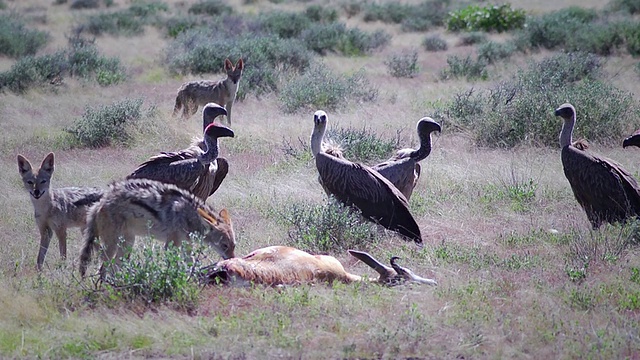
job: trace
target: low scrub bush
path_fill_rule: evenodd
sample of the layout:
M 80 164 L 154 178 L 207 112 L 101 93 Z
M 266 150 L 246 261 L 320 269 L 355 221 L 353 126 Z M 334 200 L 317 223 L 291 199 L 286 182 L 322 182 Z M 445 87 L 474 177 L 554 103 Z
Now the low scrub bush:
M 492 64 L 500 60 L 507 59 L 516 51 L 516 47 L 511 43 L 499 43 L 492 41 L 488 41 L 478 46 L 477 51 L 477 55 L 479 60 L 487 63 Z
M 94 9 L 99 8 L 100 4 L 100 0 L 75 0 L 71 2 L 70 7 L 72 9 Z
M 366 163 L 377 161 L 388 158 L 395 148 L 396 144 L 396 139 L 392 138 L 385 139 L 369 129 L 363 128 L 359 129 L 353 128 L 332 128 L 327 131 L 326 137 L 335 143 L 339 144 L 343 151 L 344 156 L 352 161 Z
M 452 120 L 462 127 L 468 128 L 474 133 L 476 141 L 480 146 L 499 147 L 511 147 L 524 143 L 529 143 L 548 146 L 557 146 L 562 123 L 553 113 L 555 108 L 565 102 L 569 102 L 576 106 L 578 120 L 574 136 L 605 144 L 617 145 L 619 139 L 636 129 L 640 124 L 640 107 L 630 94 L 616 88 L 603 79 L 600 73 L 600 62 L 596 56 L 579 53 L 567 53 L 553 56 L 536 63 L 530 63 L 528 68 L 517 73 L 513 79 L 500 83 L 486 91 L 475 93 L 471 91 L 456 95 L 445 111 Z
M 469 56 L 462 58 L 455 55 L 449 55 L 447 59 L 448 68 L 444 69 L 441 74 L 441 78 L 444 80 L 449 79 L 465 78 L 469 81 L 478 80 L 485 80 L 489 77 L 486 69 L 487 63 L 485 60 L 481 59 L 474 60 Z
M 145 25 L 157 23 L 157 17 L 159 13 L 168 11 L 168 6 L 160 2 L 135 2 L 128 8 L 123 10 L 107 13 L 101 13 L 89 16 L 86 22 L 78 26 L 88 29 L 86 30 L 94 35 L 99 35 L 106 33 L 113 35 L 121 35 L 130 36 L 137 35 L 142 33 Z
M 205 246 L 197 241 L 189 247 L 182 248 L 170 246 L 165 250 L 163 244 L 152 238 L 143 238 L 141 242 L 141 248 L 130 249 L 129 256 L 123 258 L 118 270 L 106 279 L 106 289 L 113 298 L 129 301 L 141 301 L 147 304 L 170 304 L 188 310 L 192 309 L 197 305 L 201 287 L 198 281 L 198 270 L 204 257 Z
M 242 57 L 247 65 L 242 78 L 238 95 L 241 99 L 248 93 L 259 95 L 271 92 L 277 89 L 285 76 L 289 77 L 304 70 L 308 67 L 313 54 L 297 39 L 282 39 L 275 36 L 268 36 L 244 35 L 237 37 L 228 37 L 206 29 L 198 28 L 182 33 L 168 45 L 166 61 L 169 71 L 176 73 L 189 74 L 217 73 L 222 70 L 225 58 L 237 59 Z
M 289 114 L 303 109 L 310 110 L 321 108 L 329 111 L 344 107 L 355 102 L 367 102 L 374 101 L 377 97 L 378 91 L 370 85 L 362 70 L 350 76 L 338 75 L 334 74 L 328 67 L 321 63 L 317 63 L 299 77 L 293 78 L 282 87 L 279 96 L 282 110 Z
M 523 9 L 512 9 L 510 4 L 504 4 L 502 5 L 489 5 L 485 6 L 471 5 L 456 11 L 450 12 L 446 20 L 446 26 L 449 31 L 493 31 L 502 32 L 521 28 L 525 25 L 526 15 Z
M 274 34 L 281 38 L 287 39 L 299 37 L 302 32 L 309 27 L 312 23 L 308 17 L 304 13 L 275 11 L 270 13 L 263 14 L 259 19 L 259 23 L 264 30 L 268 33 Z
M 72 126 L 66 130 L 72 136 L 73 140 L 78 146 L 83 147 L 98 148 L 113 145 L 121 145 L 128 146 L 133 142 L 134 136 L 139 129 L 139 124 L 144 117 L 148 115 L 142 108 L 143 99 L 128 99 L 104 106 L 92 107 L 87 107 L 81 118 L 75 120 Z
M 10 57 L 17 58 L 28 55 L 33 55 L 47 44 L 49 37 L 48 33 L 38 30 L 32 29 L 28 29 L 20 16 L 14 13 L 8 13 L 4 14 L 0 14 L 0 55 L 5 55 Z
M 179 34 L 202 25 L 198 17 L 191 15 L 187 16 L 174 16 L 169 18 L 164 21 L 163 26 L 166 30 L 167 37 L 173 38 L 177 37 Z
M 478 44 L 486 42 L 488 38 L 486 33 L 482 32 L 479 32 L 475 31 L 477 32 L 470 32 L 462 33 L 460 37 L 460 45 L 462 45 L 466 46 Z
M 640 2 L 637 0 L 613 0 L 609 2 L 607 7 L 609 11 L 620 11 L 625 12 L 631 14 L 640 14 Z
M 283 220 L 289 227 L 289 245 L 313 253 L 343 253 L 349 249 L 362 249 L 375 244 L 377 236 L 377 229 L 375 225 L 363 219 L 361 215 L 330 197 L 330 202 L 324 205 L 319 205 L 308 203 L 301 203 L 297 201 L 289 205 L 282 213 Z
M 332 23 L 330 24 L 316 24 L 311 26 L 301 34 L 302 40 L 309 49 L 321 54 L 325 54 L 328 52 L 337 52 L 347 56 L 354 56 L 363 55 L 374 49 L 386 46 L 392 37 L 381 29 L 373 33 L 367 33 L 355 28 L 348 29 L 343 23 Z
M 334 22 L 338 20 L 338 13 L 336 9 L 321 5 L 311 5 L 305 9 L 304 13 L 306 17 L 315 22 L 324 23 L 330 23 Z
M 228 14 L 233 12 L 233 8 L 229 6 L 221 0 L 203 0 L 190 6 L 188 10 L 190 14 L 200 15 L 201 14 L 212 16 L 216 16 L 224 14 Z
M 426 51 L 436 52 L 439 51 L 446 51 L 448 48 L 447 42 L 439 36 L 435 35 L 437 36 L 429 36 L 424 39 L 422 43 L 423 46 Z
M 391 76 L 399 78 L 412 78 L 416 76 L 419 71 L 419 67 L 417 63 L 418 59 L 417 51 L 413 50 L 414 51 L 406 51 L 404 52 L 391 54 L 384 62 L 387 67 L 388 72 Z
M 415 5 L 405 4 L 396 2 L 380 3 L 372 3 L 364 7 L 364 21 L 368 22 L 375 21 L 381 21 L 386 23 L 401 24 L 402 31 L 424 31 L 437 26 L 442 26 L 447 13 L 449 10 L 449 1 L 443 0 L 427 0 Z

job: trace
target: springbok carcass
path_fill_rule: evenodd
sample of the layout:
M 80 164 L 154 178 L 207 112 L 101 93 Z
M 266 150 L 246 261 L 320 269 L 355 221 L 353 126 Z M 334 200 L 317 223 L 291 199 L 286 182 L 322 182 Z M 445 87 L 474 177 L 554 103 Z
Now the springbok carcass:
M 270 286 L 293 285 L 311 283 L 331 283 L 335 281 L 346 283 L 368 281 L 388 285 L 395 285 L 406 282 L 412 282 L 431 285 L 437 285 L 437 281 L 418 276 L 410 270 L 397 265 L 397 257 L 391 257 L 391 267 L 384 265 L 367 253 L 353 250 L 347 250 L 350 254 L 374 269 L 380 275 L 376 280 L 348 273 L 340 262 L 334 256 L 320 255 L 312 255 L 306 252 L 295 248 L 284 246 L 271 246 L 256 250 L 241 258 L 231 258 L 203 268 L 200 273 L 201 279 L 205 284 L 225 284 L 235 286 L 247 286 L 253 284 L 261 284 Z

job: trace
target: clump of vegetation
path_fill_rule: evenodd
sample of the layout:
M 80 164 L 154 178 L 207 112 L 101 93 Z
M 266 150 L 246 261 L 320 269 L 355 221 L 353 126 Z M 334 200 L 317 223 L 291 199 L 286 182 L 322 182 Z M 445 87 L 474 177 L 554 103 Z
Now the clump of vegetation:
M 483 32 L 473 31 L 475 32 L 470 32 L 462 33 L 460 37 L 460 45 L 465 45 L 465 46 L 483 43 L 487 41 L 487 34 Z
M 146 112 L 141 108 L 143 101 L 142 99 L 127 99 L 105 106 L 91 107 L 87 107 L 81 118 L 75 120 L 72 126 L 66 130 L 72 137 L 72 141 L 82 147 L 98 148 L 113 145 L 122 145 L 127 146 L 132 143 L 139 128 L 142 119 L 149 116 L 154 110 L 149 108 Z
M 422 44 L 426 51 L 436 52 L 439 51 L 445 51 L 448 49 L 448 45 L 446 41 L 447 40 L 442 39 L 442 37 L 436 35 L 434 36 L 429 36 L 424 39 L 422 43 Z
M 289 114 L 302 109 L 315 109 L 322 108 L 328 110 L 333 110 L 344 107 L 353 102 L 367 102 L 374 101 L 377 97 L 378 93 L 377 89 L 371 86 L 361 70 L 350 76 L 336 75 L 325 65 L 321 63 L 317 63 L 299 77 L 293 78 L 282 87 L 279 96 L 282 110 Z
M 224 14 L 228 14 L 233 12 L 233 8 L 227 5 L 221 0 L 201 0 L 201 1 L 190 6 L 188 10 L 188 13 L 198 15 L 203 14 L 211 16 L 216 16 Z
M 383 30 L 379 30 L 371 34 L 362 31 L 356 28 L 347 29 L 345 25 L 341 23 L 333 23 L 329 24 L 316 24 L 311 26 L 300 35 L 307 48 L 321 54 L 325 54 L 330 51 L 341 53 L 347 56 L 356 56 L 365 54 L 374 49 L 385 46 L 390 40 L 391 36 Z
M 28 55 L 33 55 L 47 44 L 49 37 L 48 33 L 38 30 L 28 29 L 18 14 L 11 13 L 0 14 L 0 54 L 15 58 L 17 58 Z
M 304 13 L 306 17 L 315 22 L 324 23 L 331 23 L 337 21 L 338 17 L 338 13 L 336 9 L 332 8 L 322 5 L 311 5 L 305 9 Z
M 387 67 L 387 71 L 391 76 L 401 78 L 412 78 L 416 76 L 419 71 L 419 67 L 417 63 L 418 59 L 418 55 L 416 50 L 415 50 L 391 54 L 384 62 Z
M 433 27 L 443 25 L 444 20 L 448 11 L 449 1 L 443 0 L 428 0 L 415 5 L 403 4 L 395 2 L 383 3 L 372 3 L 367 5 L 364 9 L 364 21 L 368 22 L 375 21 L 381 21 L 387 23 L 401 24 L 403 31 L 425 31 Z
M 312 23 L 306 14 L 297 12 L 289 12 L 275 11 L 261 15 L 259 19 L 259 23 L 264 30 L 285 39 L 298 37 L 301 33 L 312 25 Z
M 166 30 L 166 34 L 171 38 L 175 38 L 181 33 L 186 31 L 197 27 L 201 25 L 201 22 L 198 17 L 191 15 L 187 16 L 174 16 L 169 18 L 164 21 L 163 25 Z
M 475 135 L 478 145 L 496 147 L 512 147 L 525 142 L 549 146 L 557 146 L 559 133 L 561 128 L 561 121 L 553 115 L 553 110 L 562 103 L 569 102 L 576 106 L 578 119 L 575 136 L 603 143 L 612 144 L 640 125 L 640 107 L 630 94 L 616 88 L 603 79 L 600 71 L 601 63 L 597 55 L 580 53 L 563 53 L 548 58 L 536 63 L 530 63 L 528 68 L 521 71 L 509 81 L 503 82 L 486 91 L 476 93 L 469 91 L 455 96 L 445 111 L 458 125 L 471 130 Z
M 511 43 L 500 43 L 492 41 L 488 41 L 478 46 L 477 51 L 477 56 L 479 61 L 483 61 L 489 64 L 492 64 L 500 60 L 508 59 L 516 50 L 516 47 Z
M 455 55 L 449 55 L 447 59 L 448 68 L 444 69 L 441 74 L 441 78 L 444 80 L 449 79 L 455 79 L 463 77 L 469 81 L 478 80 L 485 80 L 489 77 L 486 69 L 487 65 L 486 61 L 482 59 L 473 60 L 470 55 L 464 58 L 461 58 Z
M 484 6 L 474 5 L 470 5 L 462 9 L 455 11 L 449 13 L 446 22 L 447 29 L 450 31 L 484 31 L 488 32 L 493 31 L 502 32 L 521 28 L 525 25 L 526 15 L 523 9 L 512 9 L 510 4 L 504 4 L 502 5 L 490 5 Z
M 65 76 L 78 77 L 85 79 L 92 79 L 105 87 L 125 80 L 126 74 L 118 58 L 107 58 L 100 55 L 96 47 L 91 44 L 78 43 L 73 45 L 67 50 L 62 50 L 55 53 L 36 57 L 32 56 L 23 57 L 14 64 L 9 71 L 0 73 L 0 90 L 6 89 L 18 93 L 23 93 L 32 88 L 39 87 L 55 86 L 61 84 Z
M 342 253 L 349 249 L 365 249 L 369 245 L 375 245 L 377 236 L 377 229 L 375 225 L 363 219 L 361 215 L 349 208 L 344 206 L 332 197 L 327 204 L 323 205 L 295 202 L 287 207 L 282 215 L 284 221 L 289 227 L 289 245 L 313 253 Z
M 105 287 L 111 298 L 127 301 L 141 301 L 147 304 L 171 304 L 180 308 L 189 310 L 197 306 L 201 287 L 198 282 L 197 275 L 204 254 L 205 248 L 201 241 L 184 248 L 169 246 L 166 250 L 163 244 L 152 238 L 144 238 L 141 242 L 141 249 L 129 249 L 129 254 L 121 260 L 118 271 L 106 278 Z
M 225 58 L 238 59 L 242 57 L 247 65 L 243 72 L 242 83 L 238 95 L 241 100 L 248 93 L 259 95 L 272 92 L 279 88 L 279 84 L 283 81 L 282 77 L 302 72 L 308 67 L 313 54 L 297 39 L 282 39 L 272 35 L 268 36 L 245 35 L 237 37 L 229 37 L 212 30 L 197 28 L 180 34 L 169 46 L 167 50 L 167 66 L 171 72 L 184 74 L 191 73 L 195 74 L 216 73 L 222 70 Z
M 386 158 L 391 154 L 396 147 L 396 139 L 390 138 L 385 139 L 369 129 L 363 128 L 359 129 L 353 128 L 332 128 L 327 131 L 326 137 L 339 145 L 343 149 L 343 153 L 345 157 L 355 162 L 361 162 L 366 163 Z
M 608 3 L 608 11 L 620 11 L 625 12 L 629 14 L 636 14 L 640 13 L 640 3 L 636 0 L 613 0 Z
M 86 22 L 77 27 L 84 28 L 93 35 L 99 35 L 106 33 L 113 35 L 121 35 L 130 36 L 137 35 L 143 32 L 144 25 L 151 24 L 155 22 L 159 13 L 168 11 L 168 6 L 160 2 L 134 2 L 129 8 L 119 11 L 107 13 L 101 13 L 89 16 Z
M 72 9 L 95 9 L 99 7 L 100 5 L 100 1 L 98 0 L 74 0 L 70 5 L 71 10 Z

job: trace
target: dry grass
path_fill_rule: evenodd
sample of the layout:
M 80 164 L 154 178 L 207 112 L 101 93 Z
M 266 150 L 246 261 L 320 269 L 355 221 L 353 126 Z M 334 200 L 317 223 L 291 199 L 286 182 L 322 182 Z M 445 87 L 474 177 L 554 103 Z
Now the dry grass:
M 559 149 L 521 147 L 508 151 L 476 148 L 464 133 L 452 133 L 445 123 L 430 156 L 423 164 L 423 175 L 410 203 L 423 232 L 426 246 L 421 250 L 382 230 L 377 246 L 366 246 L 380 259 L 398 254 L 414 272 L 439 280 L 436 288 L 410 286 L 390 289 L 369 285 L 304 286 L 282 289 L 256 287 L 249 289 L 208 288 L 201 293 L 201 302 L 193 314 L 175 310 L 171 305 L 149 308 L 144 305 L 85 301 L 74 257 L 60 263 L 54 239 L 46 260 L 46 270 L 41 276 L 34 271 L 38 238 L 31 207 L 16 170 L 17 153 L 39 160 L 56 145 L 57 134 L 83 113 L 85 106 L 141 96 L 159 109 L 151 137 L 127 149 L 57 150 L 54 186 L 88 185 L 102 186 L 129 173 L 138 163 L 159 151 L 183 148 L 200 129 L 196 116 L 185 123 L 170 116 L 177 87 L 193 77 L 169 77 L 163 69 L 158 58 L 166 40 L 150 27 L 142 37 L 123 38 L 99 37 L 96 42 L 103 54 L 120 57 L 131 73 L 129 81 L 111 88 L 70 81 L 55 94 L 33 90 L 22 96 L 0 94 L 1 151 L 0 170 L 0 357 L 89 358 L 153 357 L 252 358 L 637 358 L 640 353 L 640 284 L 633 274 L 640 266 L 638 248 L 612 251 L 630 229 L 608 226 L 594 233 L 572 195 L 561 168 Z M 230 161 L 230 174 L 210 203 L 230 210 L 238 236 L 239 255 L 260 247 L 287 243 L 287 231 L 273 214 L 296 201 L 325 202 L 313 163 L 286 159 L 282 142 L 309 141 L 312 113 L 283 115 L 273 95 L 258 99 L 251 97 L 233 107 L 236 138 L 222 140 L 222 155 Z M 420 117 L 431 114 L 436 103 L 448 100 L 456 91 L 471 86 L 463 81 L 440 82 L 437 74 L 446 64 L 446 54 L 468 54 L 472 48 L 456 46 L 457 35 L 444 34 L 451 48 L 442 54 L 419 51 L 420 74 L 414 79 L 396 79 L 387 74 L 383 61 L 389 53 L 419 44 L 425 34 L 407 34 L 385 25 L 395 35 L 390 46 L 372 56 L 358 58 L 326 57 L 323 61 L 336 71 L 350 73 L 364 67 L 371 82 L 381 90 L 378 101 L 329 114 L 331 126 L 369 128 L 382 136 L 395 137 L 399 128 L 401 146 L 415 145 L 414 125 Z M 49 21 L 40 26 L 54 32 L 54 44 L 63 45 L 69 19 L 64 6 L 51 6 L 41 0 L 8 3 L 19 11 L 38 5 Z M 637 101 L 640 88 L 633 79 L 632 58 L 610 58 L 607 67 L 617 85 L 634 92 Z M 604 148 L 592 143 L 591 150 L 616 160 L 636 174 L 640 168 L 640 155 L 635 149 Z M 598 7 L 599 1 L 519 2 L 512 5 L 540 12 L 575 5 Z M 528 59 L 521 54 L 492 72 L 495 79 L 507 75 Z M 343 254 L 335 254 L 351 272 L 374 275 L 368 268 Z M 69 238 L 69 255 L 79 252 L 79 230 L 72 229 Z M 287 6 L 264 1 L 242 7 L 246 11 Z M 348 23 L 367 29 L 379 28 L 382 24 L 359 24 L 353 17 Z M 0 58 L 0 70 L 10 66 L 10 60 Z M 492 82 L 474 84 L 484 88 Z

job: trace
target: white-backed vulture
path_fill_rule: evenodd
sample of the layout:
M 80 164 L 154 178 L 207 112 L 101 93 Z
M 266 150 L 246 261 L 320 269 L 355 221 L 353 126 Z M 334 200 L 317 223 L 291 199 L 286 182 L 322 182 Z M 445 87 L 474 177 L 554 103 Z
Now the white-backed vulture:
M 289 285 L 324 282 L 329 283 L 336 281 L 347 283 L 369 280 L 347 272 L 339 261 L 334 256 L 320 255 L 313 255 L 295 248 L 283 246 L 271 246 L 256 250 L 244 257 L 224 260 L 201 270 L 201 280 L 208 284 L 225 284 L 237 286 L 246 286 L 254 284 L 261 284 L 270 286 Z M 380 276 L 372 282 L 388 285 L 395 285 L 405 282 L 411 282 L 432 285 L 437 285 L 437 281 L 418 276 L 411 271 L 396 264 L 397 256 L 390 259 L 392 267 L 385 266 L 366 252 L 349 250 L 350 254 L 374 269 Z
M 640 148 L 640 130 L 638 130 L 628 137 L 624 139 L 623 144 L 623 148 L 625 148 L 631 146 L 635 146 Z
M 422 241 L 419 227 L 408 209 L 408 203 L 405 197 L 391 182 L 369 167 L 358 163 L 354 163 L 342 158 L 326 154 L 322 149 L 322 145 L 328 119 L 325 111 L 319 110 L 314 113 L 314 127 L 311 137 L 311 150 L 315 160 L 321 182 L 326 192 L 344 204 L 358 209 L 364 217 L 400 234 L 409 239 L 421 245 Z
M 564 121 L 560 137 L 561 157 L 565 175 L 569 182 L 576 199 L 585 211 L 593 229 L 597 229 L 605 222 L 610 223 L 624 221 L 629 217 L 637 215 L 640 210 L 640 189 L 635 178 L 621 166 L 614 161 L 594 155 L 586 151 L 577 149 L 572 143 L 572 134 L 576 119 L 576 110 L 571 104 L 565 103 L 555 110 L 555 115 L 562 117 Z
M 420 142 L 420 147 L 417 149 L 408 148 L 399 150 L 394 157 L 382 163 L 372 166 L 372 169 L 377 171 L 397 187 L 408 200 L 410 199 L 412 192 L 416 185 L 421 173 L 421 166 L 419 162 L 427 157 L 430 153 L 432 149 L 431 133 L 435 131 L 441 132 L 441 126 L 430 117 L 424 117 L 418 121 L 416 128 Z
M 164 152 L 151 158 L 142 164 L 129 175 L 126 179 L 139 178 L 149 179 L 175 185 L 191 192 L 198 197 L 205 200 L 217 190 L 228 173 L 228 162 L 223 158 L 218 158 L 218 137 L 235 137 L 233 132 L 230 128 L 214 123 L 215 117 L 227 114 L 224 108 L 214 103 L 208 103 L 203 110 L 203 118 L 204 136 L 202 140 L 197 140 L 189 148 L 176 152 Z

